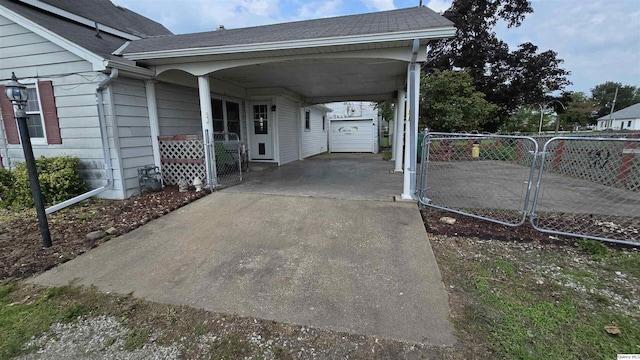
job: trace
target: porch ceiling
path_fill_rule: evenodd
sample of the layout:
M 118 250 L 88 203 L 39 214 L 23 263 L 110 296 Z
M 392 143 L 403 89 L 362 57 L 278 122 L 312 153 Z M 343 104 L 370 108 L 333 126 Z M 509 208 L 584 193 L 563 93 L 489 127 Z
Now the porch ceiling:
M 369 100 L 381 100 L 392 99 L 395 91 L 404 85 L 407 69 L 407 63 L 403 61 L 384 59 L 310 59 L 306 60 L 295 60 L 245 66 L 222 70 L 211 74 L 212 77 L 250 89 L 270 88 L 281 87 L 295 92 L 301 95 L 306 103 L 312 104 L 335 101 L 364 99 Z

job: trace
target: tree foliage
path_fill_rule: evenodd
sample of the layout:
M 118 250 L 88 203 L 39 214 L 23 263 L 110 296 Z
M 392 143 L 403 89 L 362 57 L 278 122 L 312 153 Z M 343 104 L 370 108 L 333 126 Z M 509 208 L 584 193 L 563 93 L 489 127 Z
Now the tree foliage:
M 379 111 L 380 115 L 385 121 L 389 121 L 393 120 L 394 116 L 394 104 L 387 102 L 377 102 L 379 103 L 374 103 L 374 109 L 376 109 Z
M 499 106 L 498 118 L 483 125 L 485 130 L 495 131 L 519 106 L 543 102 L 546 93 L 562 89 L 570 83 L 565 77 L 570 73 L 560 67 L 563 61 L 557 58 L 557 53 L 551 50 L 538 53 L 538 47 L 529 42 L 522 44 L 513 52 L 505 42 L 497 38 L 494 28 L 498 22 L 505 22 L 508 27 L 515 27 L 520 25 L 526 15 L 533 12 L 530 1 L 526 0 L 454 0 L 451 6 L 443 15 L 453 21 L 457 29 L 455 38 L 440 40 L 432 43 L 430 55 L 432 59 L 425 65 L 427 73 L 433 69 L 445 70 L 466 69 L 473 79 L 473 84 L 477 90 L 485 94 L 488 101 Z
M 472 131 L 489 121 L 493 113 L 497 110 L 496 106 L 487 101 L 484 94 L 475 90 L 473 79 L 466 71 L 442 71 L 436 70 L 430 75 L 422 79 L 421 86 L 420 117 L 420 127 L 426 126 L 435 131 Z
M 628 85 L 623 85 L 617 82 L 609 81 L 598 85 L 591 89 L 593 99 L 596 101 L 600 108 L 598 111 L 598 117 L 604 116 L 610 113 L 616 90 L 618 88 L 618 94 L 615 105 L 614 111 L 617 111 L 640 102 L 640 89 L 634 86 Z

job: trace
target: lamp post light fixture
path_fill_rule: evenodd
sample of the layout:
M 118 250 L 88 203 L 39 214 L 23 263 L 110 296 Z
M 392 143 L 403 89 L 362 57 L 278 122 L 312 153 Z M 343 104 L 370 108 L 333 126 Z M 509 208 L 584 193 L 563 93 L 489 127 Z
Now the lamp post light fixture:
M 537 104 L 540 108 L 540 119 L 539 126 L 538 135 L 541 135 L 542 128 L 543 122 L 544 108 L 546 108 L 550 103 L 551 105 L 554 101 L 561 105 L 564 110 L 566 110 L 566 108 L 564 104 L 558 100 L 552 100 L 543 104 L 541 103 L 537 103 Z M 556 126 L 555 133 L 557 134 L 559 127 L 559 121 L 560 120 L 556 119 Z
M 14 73 L 12 73 L 12 78 L 6 85 L 5 94 L 14 106 L 14 113 L 18 126 L 19 134 L 25 159 L 32 195 L 33 197 L 44 247 L 50 247 L 52 243 L 41 190 L 38 178 L 37 170 L 27 124 L 27 115 L 24 109 L 27 103 L 28 97 L 28 93 L 25 85 L 19 83 Z

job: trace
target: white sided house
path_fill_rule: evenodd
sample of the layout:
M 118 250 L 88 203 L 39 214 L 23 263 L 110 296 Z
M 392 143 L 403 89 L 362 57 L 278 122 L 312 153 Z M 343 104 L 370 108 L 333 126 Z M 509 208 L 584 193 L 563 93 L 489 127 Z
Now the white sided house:
M 607 129 L 618 130 L 640 130 L 640 103 L 639 103 L 614 112 L 610 115 L 603 116 L 597 120 L 597 130 L 603 130 Z
M 175 35 L 158 23 L 105 0 L 0 0 L 0 85 L 4 85 L 14 71 L 20 82 L 29 86 L 28 120 L 35 156 L 70 155 L 80 157 L 82 164 L 81 175 L 100 197 L 124 199 L 138 192 L 138 169 L 147 165 L 163 166 L 160 138 L 184 135 L 205 137 L 216 132 L 235 133 L 245 145 L 248 160 L 281 165 L 328 151 L 329 109 L 319 104 L 337 101 L 399 101 L 407 94 L 407 103 L 416 108 L 410 119 L 411 143 L 417 138 L 417 106 L 420 63 L 426 61 L 426 47 L 429 41 L 453 36 L 456 32 L 451 22 L 426 7 L 406 9 L 238 29 L 221 30 L 203 33 Z M 23 158 L 12 106 L 1 92 L 0 166 L 11 168 Z M 411 175 L 415 181 L 415 158 L 405 160 L 405 186 Z M 208 156 L 202 163 L 211 183 L 214 171 Z M 403 196 L 411 194 L 408 187 Z

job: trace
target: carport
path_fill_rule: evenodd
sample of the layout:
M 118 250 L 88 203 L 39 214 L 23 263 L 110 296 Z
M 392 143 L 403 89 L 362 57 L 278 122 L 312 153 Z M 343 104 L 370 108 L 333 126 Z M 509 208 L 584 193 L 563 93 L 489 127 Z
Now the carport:
M 198 88 L 202 134 L 213 133 L 214 126 L 211 94 L 233 95 L 245 102 L 245 128 L 250 154 L 267 159 L 273 149 L 273 157 L 279 165 L 300 158 L 300 128 L 299 109 L 304 106 L 337 101 L 358 100 L 395 102 L 397 111 L 394 147 L 395 172 L 404 171 L 402 198 L 409 199 L 415 198 L 415 185 L 420 67 L 427 57 L 426 47 L 429 41 L 450 37 L 456 33 L 451 22 L 428 8 L 423 6 L 397 10 L 229 30 L 221 29 L 211 32 L 157 37 L 135 40 L 116 53 L 143 66 L 155 69 L 156 81 Z M 207 179 L 212 179 L 212 155 L 206 154 Z M 401 146 L 404 134 L 404 166 Z M 405 112 L 405 96 L 408 108 Z

